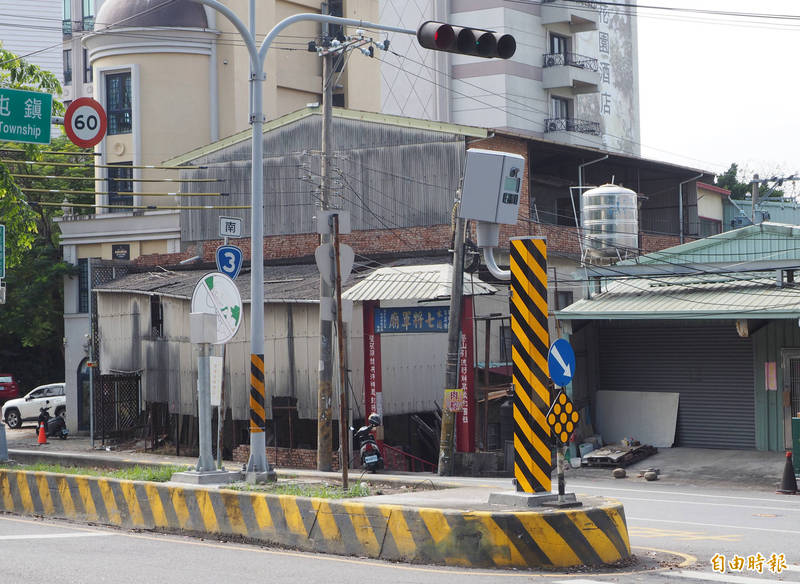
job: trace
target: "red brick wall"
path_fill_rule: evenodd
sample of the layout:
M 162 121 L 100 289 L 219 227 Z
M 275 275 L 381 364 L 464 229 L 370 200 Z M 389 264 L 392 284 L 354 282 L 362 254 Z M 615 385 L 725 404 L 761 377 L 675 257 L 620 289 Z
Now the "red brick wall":
M 276 449 L 267 447 L 266 451 L 267 459 L 270 465 L 280 468 L 316 469 L 316 450 L 298 449 L 278 448 L 276 458 Z M 247 463 L 250 453 L 250 447 L 247 443 L 236 447 L 233 451 L 233 461 L 241 463 Z M 339 470 L 338 454 L 334 452 L 332 458 L 332 470 Z

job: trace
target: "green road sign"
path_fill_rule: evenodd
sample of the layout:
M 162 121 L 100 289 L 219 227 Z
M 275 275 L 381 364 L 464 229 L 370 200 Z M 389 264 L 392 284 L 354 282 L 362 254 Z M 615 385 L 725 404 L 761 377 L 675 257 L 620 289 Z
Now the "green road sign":
M 43 93 L 4 88 L 0 88 L 0 141 L 6 141 L 42 144 L 49 144 L 52 108 L 52 95 Z
M 0 224 L 0 279 L 5 278 L 5 226 Z

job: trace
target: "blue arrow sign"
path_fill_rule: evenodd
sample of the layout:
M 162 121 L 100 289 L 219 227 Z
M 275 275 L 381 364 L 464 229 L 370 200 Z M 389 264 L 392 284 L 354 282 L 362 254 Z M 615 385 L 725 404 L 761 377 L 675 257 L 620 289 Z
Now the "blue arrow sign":
M 573 377 L 575 369 L 576 361 L 574 352 L 570 344 L 565 339 L 557 339 L 551 346 L 548 353 L 548 362 L 549 376 L 556 386 L 560 387 L 564 387 L 569 384 Z
M 239 247 L 231 245 L 224 245 L 217 248 L 216 253 L 216 263 L 218 271 L 233 279 L 237 277 L 241 269 L 243 261 L 243 255 L 242 251 Z

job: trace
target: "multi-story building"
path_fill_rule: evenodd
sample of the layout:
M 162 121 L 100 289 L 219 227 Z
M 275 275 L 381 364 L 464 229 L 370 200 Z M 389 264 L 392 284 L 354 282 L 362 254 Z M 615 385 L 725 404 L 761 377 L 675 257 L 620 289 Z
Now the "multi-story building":
M 62 48 L 63 52 L 63 89 L 61 98 L 66 104 L 80 97 L 94 97 L 93 72 L 87 49 L 81 45 L 82 38 L 93 31 L 95 22 L 95 16 L 104 0 L 62 0 L 62 25 L 61 29 L 63 40 Z
M 381 111 L 387 113 L 509 130 L 572 145 L 595 147 L 610 151 L 637 155 L 639 151 L 638 61 L 636 19 L 630 2 L 605 2 L 498 0 L 434 0 L 430 2 L 407 2 L 400 0 L 382 0 L 380 22 L 415 28 L 423 21 L 431 20 L 484 28 L 513 35 L 517 44 L 516 54 L 508 62 L 426 51 L 418 46 L 414 37 L 393 35 L 391 51 L 383 57 L 381 65 L 382 93 Z
M 0 38 L 3 48 L 12 52 L 29 62 L 53 73 L 63 82 L 62 70 L 61 29 L 58 20 L 61 4 L 61 0 L 31 0 L 23 3 L 12 0 L 0 0 Z

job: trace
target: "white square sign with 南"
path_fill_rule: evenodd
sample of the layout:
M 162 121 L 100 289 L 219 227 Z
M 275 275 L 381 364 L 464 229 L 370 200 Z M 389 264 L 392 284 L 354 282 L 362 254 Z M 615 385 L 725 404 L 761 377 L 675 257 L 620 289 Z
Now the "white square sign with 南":
M 229 237 L 238 238 L 242 237 L 242 224 L 243 220 L 241 218 L 231 217 L 224 217 L 220 216 L 219 233 L 220 237 Z

